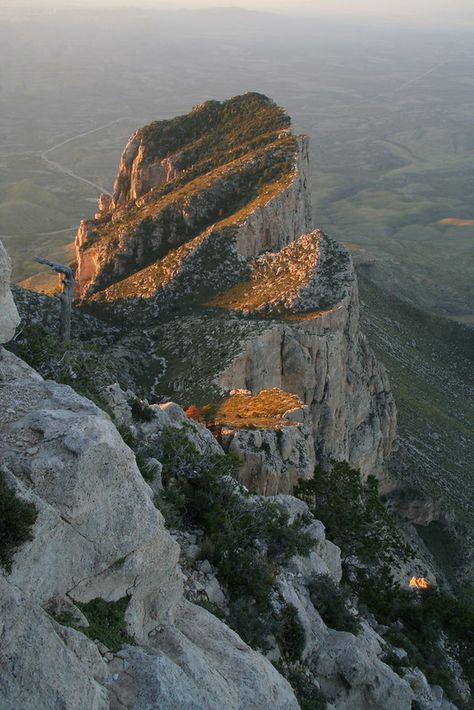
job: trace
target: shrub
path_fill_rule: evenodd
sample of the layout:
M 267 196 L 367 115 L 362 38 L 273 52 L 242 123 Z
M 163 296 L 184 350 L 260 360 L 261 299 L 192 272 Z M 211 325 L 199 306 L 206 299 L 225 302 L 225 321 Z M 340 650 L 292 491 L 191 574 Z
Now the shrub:
M 193 477 L 199 474 L 205 464 L 204 457 L 200 457 L 195 447 L 189 439 L 184 430 L 173 427 L 165 427 L 161 435 L 160 449 L 157 453 L 157 457 L 161 462 L 163 466 L 163 479 L 168 481 L 171 476 L 176 477 Z
M 357 557 L 359 561 L 369 564 L 396 564 L 401 560 L 410 559 L 413 555 L 413 550 L 405 544 L 396 526 L 395 521 L 378 497 L 378 481 L 372 476 L 363 485 L 359 472 L 349 466 L 348 462 L 333 462 L 329 472 L 318 466 L 312 479 L 300 482 L 294 494 L 306 502 L 314 516 L 324 523 L 329 538 L 340 547 L 346 561 L 351 557 Z
M 151 421 L 154 415 L 153 410 L 147 403 L 137 398 L 133 402 L 131 407 L 131 411 L 132 417 L 135 421 Z
M 15 552 L 20 546 L 32 538 L 32 534 L 31 530 L 37 518 L 37 510 L 33 504 L 19 498 L 12 487 L 8 486 L 4 474 L 0 470 L 0 564 L 9 573 L 12 567 L 12 559 Z
M 166 458 L 168 477 L 178 467 L 178 477 L 169 480 L 157 504 L 166 511 L 169 495 L 173 496 L 172 515 L 178 517 L 188 526 L 198 527 L 204 531 L 202 546 L 206 556 L 216 568 L 219 578 L 226 586 L 230 602 L 229 623 L 249 645 L 262 649 L 266 648 L 268 635 L 278 633 L 284 624 L 272 607 L 271 596 L 278 566 L 295 554 L 306 554 L 315 542 L 302 530 L 302 520 L 288 524 L 288 513 L 277 505 L 267 500 L 258 501 L 238 490 L 230 479 L 240 464 L 239 458 L 231 455 L 213 455 L 198 458 L 195 451 L 189 448 L 187 438 L 184 443 L 178 431 L 178 447 L 172 445 L 176 440 L 176 429 L 166 446 L 168 453 Z M 182 472 L 187 469 L 193 471 L 191 476 L 183 477 Z
M 304 630 L 299 622 L 297 610 L 292 604 L 286 604 L 284 607 L 280 617 L 280 629 L 276 636 L 283 656 L 287 662 L 295 662 L 301 658 L 305 647 L 305 637 Z
M 301 710 L 324 710 L 327 706 L 327 702 L 321 690 L 314 685 L 301 668 L 294 668 L 287 672 L 283 672 L 294 691 L 299 703 Z
M 326 575 L 320 575 L 314 577 L 311 581 L 309 587 L 310 598 L 314 606 L 318 611 L 326 625 L 335 630 L 350 632 L 356 634 L 359 628 L 359 622 L 347 608 L 347 594 L 343 588 L 336 585 L 330 577 Z
M 76 341 L 64 342 L 57 336 L 50 333 L 44 327 L 37 324 L 28 324 L 21 332 L 18 338 L 11 342 L 8 348 L 35 369 L 46 379 L 52 379 L 62 384 L 67 384 L 80 394 L 90 399 L 98 406 L 111 414 L 106 404 L 101 400 L 100 395 L 103 388 L 113 382 L 118 380 L 118 374 L 113 366 L 113 361 L 105 357 L 103 349 L 92 343 Z
M 108 602 L 100 598 L 97 598 L 85 604 L 77 604 L 86 617 L 89 623 L 89 627 L 85 628 L 81 627 L 80 631 L 93 640 L 98 639 L 108 647 L 111 651 L 115 652 L 121 649 L 125 645 L 133 643 L 133 640 L 126 631 L 125 613 L 130 599 L 126 596 L 114 602 Z
M 163 516 L 168 527 L 174 529 L 178 529 L 183 527 L 183 515 L 186 503 L 186 498 L 176 485 L 170 484 L 156 495 L 154 499 L 155 506 L 159 509 Z

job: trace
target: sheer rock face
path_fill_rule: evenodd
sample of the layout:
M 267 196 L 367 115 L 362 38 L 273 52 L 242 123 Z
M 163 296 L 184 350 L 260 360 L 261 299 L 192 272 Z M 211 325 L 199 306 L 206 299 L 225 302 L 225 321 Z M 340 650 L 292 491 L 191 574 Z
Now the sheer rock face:
M 0 242 L 0 344 L 7 342 L 13 337 L 16 328 L 19 323 L 19 318 L 17 310 L 13 300 L 10 288 L 11 264 L 10 259 L 1 241 Z
M 246 258 L 251 258 L 270 250 L 279 250 L 286 246 L 302 235 L 308 233 L 312 227 L 312 210 L 310 192 L 310 172 L 308 138 L 300 135 L 297 139 L 297 151 L 295 156 L 294 175 L 290 184 L 268 202 L 256 208 L 238 228 L 237 247 L 239 254 Z
M 250 490 L 260 495 L 269 496 L 291 493 L 299 479 L 309 479 L 314 475 L 315 459 L 314 443 L 307 408 L 303 408 L 290 413 L 288 418 L 293 417 L 300 419 L 292 425 L 271 428 L 253 429 L 226 427 L 222 430 L 222 442 L 225 451 L 237 455 L 242 462 L 237 475 L 240 483 Z
M 331 309 L 296 320 L 272 324 L 260 335 L 246 341 L 232 363 L 216 378 L 219 385 L 227 389 L 242 388 L 257 392 L 263 389 L 275 387 L 297 394 L 310 409 L 317 459 L 325 464 L 330 458 L 348 461 L 365 475 L 381 474 L 383 463 L 390 451 L 396 434 L 396 410 L 386 371 L 376 359 L 359 329 L 359 309 L 357 287 L 353 284 L 345 298 Z
M 146 144 L 139 133 L 135 133 L 129 140 L 122 154 L 117 175 L 115 181 L 112 202 L 106 207 L 114 209 L 121 207 L 132 201 L 136 200 L 146 194 L 150 189 L 161 186 L 171 181 L 176 175 L 176 171 L 170 158 L 148 162 L 146 156 Z
M 143 710 L 153 707 L 180 708 L 217 707 L 241 708 L 240 697 L 256 698 L 254 707 L 264 709 L 269 696 L 277 709 L 295 709 L 299 706 L 289 685 L 264 658 L 250 649 L 240 638 L 210 614 L 182 600 L 182 574 L 178 564 L 179 548 L 165 529 L 162 516 L 152 503 L 152 492 L 139 473 L 132 451 L 126 446 L 106 413 L 68 387 L 45 380 L 12 354 L 0 348 L 0 372 L 2 407 L 0 414 L 0 458 L 3 476 L 19 497 L 32 502 L 39 513 L 30 539 L 15 553 L 11 573 L 0 572 L 0 640 L 4 660 L 0 674 L 2 689 L 2 707 L 6 710 L 70 707 L 79 710 L 100 710 L 117 706 Z M 84 635 L 57 622 L 44 610 L 61 607 L 81 615 L 75 604 L 99 598 L 112 602 L 126 596 L 130 597 L 125 616 L 128 629 L 138 646 L 108 654 Z

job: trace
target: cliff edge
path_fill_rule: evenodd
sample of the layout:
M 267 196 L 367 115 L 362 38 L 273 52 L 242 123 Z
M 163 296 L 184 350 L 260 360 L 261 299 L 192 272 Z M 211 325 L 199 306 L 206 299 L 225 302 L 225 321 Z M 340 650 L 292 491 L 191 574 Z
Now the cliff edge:
M 76 239 L 78 296 L 81 307 L 119 326 L 126 323 L 127 334 L 139 327 L 162 357 L 159 367 L 151 363 L 139 378 L 145 396 L 168 396 L 183 404 L 219 406 L 232 389 L 247 389 L 255 396 L 262 390 L 276 388 L 298 396 L 308 412 L 304 447 L 312 447 L 315 455 L 304 458 L 302 471 L 314 461 L 327 464 L 330 459 L 347 460 L 364 474 L 383 476 L 383 464 L 391 450 L 396 432 L 396 410 L 385 369 L 377 362 L 360 330 L 357 285 L 351 258 L 343 248 L 311 224 L 308 139 L 292 135 L 289 116 L 272 101 L 258 94 L 248 94 L 223 102 L 206 102 L 185 116 L 151 124 L 132 135 L 122 156 L 111 200 L 100 199 L 96 218 L 82 223 Z M 259 478 L 258 491 L 288 493 L 292 488 L 285 473 L 281 483 L 266 481 L 261 469 L 282 468 L 273 457 L 263 457 L 254 477 Z M 247 471 L 241 479 L 253 485 Z

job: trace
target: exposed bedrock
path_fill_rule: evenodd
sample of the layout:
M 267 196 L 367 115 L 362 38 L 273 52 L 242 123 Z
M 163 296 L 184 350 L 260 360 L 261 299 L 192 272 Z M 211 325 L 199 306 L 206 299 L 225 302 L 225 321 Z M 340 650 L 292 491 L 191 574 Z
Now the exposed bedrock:
M 20 320 L 12 295 L 10 288 L 11 266 L 11 261 L 1 241 L 0 242 L 0 344 L 7 342 L 13 337 L 16 328 Z
M 263 389 L 275 387 L 297 394 L 310 411 L 317 460 L 324 463 L 332 458 L 348 461 L 365 475 L 374 474 L 381 475 L 384 460 L 390 452 L 396 433 L 396 408 L 385 369 L 376 359 L 359 329 L 359 309 L 357 287 L 353 284 L 345 298 L 330 310 L 292 321 L 274 323 L 261 334 L 245 342 L 233 361 L 216 379 L 223 388 L 242 388 L 257 392 Z
M 179 548 L 164 527 L 163 518 L 152 502 L 152 492 L 141 476 L 131 450 L 125 444 L 106 413 L 68 387 L 46 381 L 14 355 L 0 348 L 0 378 L 3 403 L 0 415 L 0 456 L 2 476 L 19 497 L 33 503 L 38 513 L 31 537 L 14 556 L 11 572 L 0 570 L 0 624 L 2 708 L 32 710 L 67 707 L 83 710 L 125 707 L 140 710 L 151 707 L 219 710 L 224 707 L 236 710 L 250 706 L 264 710 L 270 700 L 274 708 L 294 710 L 299 706 L 289 685 L 265 658 L 248 647 L 235 633 L 206 611 L 183 600 L 182 575 L 178 562 Z M 73 615 L 82 627 L 84 618 L 77 605 L 98 598 L 111 602 L 127 597 L 125 620 L 134 643 L 114 655 L 74 629 L 57 622 L 51 610 Z

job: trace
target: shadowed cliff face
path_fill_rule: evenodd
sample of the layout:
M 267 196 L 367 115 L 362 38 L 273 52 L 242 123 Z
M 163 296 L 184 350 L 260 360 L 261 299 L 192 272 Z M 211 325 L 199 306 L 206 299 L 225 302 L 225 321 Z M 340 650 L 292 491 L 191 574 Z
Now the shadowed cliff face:
M 316 461 L 326 463 L 332 458 L 348 460 L 365 474 L 382 474 L 383 462 L 391 450 L 396 431 L 396 412 L 387 377 L 360 333 L 357 288 L 351 259 L 345 249 L 312 226 L 308 179 L 309 159 L 307 139 L 292 135 L 288 116 L 270 100 L 258 94 L 248 94 L 223 102 L 206 102 L 186 116 L 151 124 L 132 135 L 122 156 L 112 198 L 101 198 L 96 219 L 82 223 L 76 240 L 79 294 L 83 304 L 131 331 L 139 325 L 162 356 L 165 364 L 160 370 L 139 374 L 156 396 L 166 395 L 185 403 L 206 404 L 236 388 L 249 389 L 254 396 L 264 389 L 277 388 L 298 396 L 308 410 L 303 458 L 260 457 L 245 480 L 260 491 L 289 492 L 298 478 L 294 461 L 302 459 L 305 478 Z M 275 469 L 285 472 L 275 478 Z

